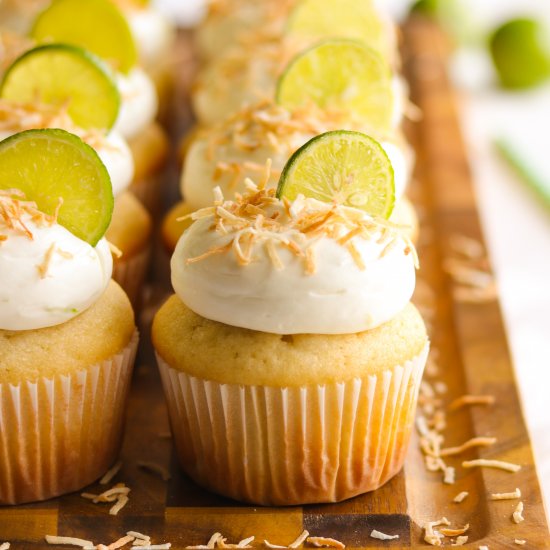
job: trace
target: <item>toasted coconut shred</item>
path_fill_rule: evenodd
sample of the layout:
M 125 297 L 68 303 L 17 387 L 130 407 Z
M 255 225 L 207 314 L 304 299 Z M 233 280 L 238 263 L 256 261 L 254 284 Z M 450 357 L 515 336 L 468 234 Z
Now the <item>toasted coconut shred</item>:
M 102 503 L 115 503 L 109 510 L 109 515 L 117 515 L 129 501 L 128 493 L 132 490 L 123 483 L 118 483 L 113 487 L 98 495 L 90 493 L 82 493 L 81 497 L 91 501 L 95 504 Z
M 520 465 L 497 460 L 477 459 L 478 460 L 466 461 L 462 462 L 462 467 L 467 468 L 482 467 L 486 467 L 504 470 L 512 473 L 516 473 L 521 469 Z
M 467 543 L 468 539 L 468 536 L 458 536 L 455 542 L 450 545 L 455 546 L 462 546 Z
M 519 488 L 516 488 L 515 491 L 506 493 L 499 493 L 491 494 L 491 500 L 506 500 L 517 499 L 521 498 L 521 492 Z
M 106 485 L 110 483 L 113 478 L 117 475 L 122 467 L 122 461 L 119 460 L 108 470 L 100 480 L 99 483 L 101 485 Z
M 96 149 L 100 147 L 108 147 L 114 149 L 114 145 L 108 145 L 105 138 L 105 133 L 98 130 L 84 130 L 73 122 L 69 114 L 69 102 L 59 105 L 54 105 L 38 102 L 22 103 L 4 99 L 0 99 L 0 131 L 14 133 L 32 129 L 60 128 L 76 135 L 89 145 Z
M 319 239 L 325 237 L 339 242 L 351 233 L 354 239 L 376 240 L 385 244 L 401 239 L 405 243 L 404 254 L 412 254 L 417 266 L 418 264 L 415 248 L 406 235 L 401 232 L 401 227 L 385 220 L 366 217 L 362 211 L 334 204 L 322 210 L 310 210 L 304 203 L 304 208 L 294 210 L 287 202 L 283 201 L 285 215 L 281 216 L 280 201 L 276 198 L 274 189 L 265 190 L 263 181 L 259 188 L 249 181 L 248 186 L 249 190 L 243 195 L 238 195 L 235 201 L 224 201 L 219 188 L 216 192 L 218 199 L 214 206 L 200 210 L 188 216 L 194 220 L 213 217 L 212 230 L 229 239 L 226 245 L 212 248 L 200 256 L 186 259 L 188 265 L 218 254 L 232 253 L 240 265 L 247 266 L 254 261 L 255 244 L 262 244 L 275 269 L 283 268 L 277 251 L 284 249 L 290 250 L 294 256 L 302 261 L 305 273 L 312 276 L 316 269 L 314 249 L 315 242 Z M 350 254 L 360 269 L 365 269 L 362 258 L 353 247 L 353 241 L 349 240 L 347 247 Z M 294 202 L 295 206 L 302 199 L 298 199 Z
M 524 508 L 524 504 L 521 500 L 517 505 L 512 515 L 512 518 L 515 523 L 518 524 L 524 521 L 523 512 Z
M 95 545 L 93 542 L 73 537 L 60 537 L 47 535 L 46 540 L 49 544 L 56 545 L 68 545 L 81 547 L 84 550 L 116 550 L 132 543 L 131 550 L 169 550 L 171 547 L 171 543 L 167 543 L 152 545 L 150 536 L 133 531 L 128 531 L 125 536 L 121 537 L 110 545 L 100 544 Z
M 425 531 L 424 541 L 431 545 L 436 546 L 441 546 L 444 535 L 433 529 L 441 525 L 450 526 L 450 522 L 444 516 L 439 520 L 425 523 L 423 527 Z
M 90 547 L 94 546 L 93 542 L 86 540 L 74 537 L 68 537 L 47 535 L 46 534 L 45 539 L 48 544 L 55 545 L 67 545 L 83 547 Z
M 453 412 L 459 410 L 466 406 L 483 405 L 492 405 L 496 402 L 494 396 L 488 395 L 463 395 L 452 402 L 449 406 L 448 411 Z
M 344 549 L 345 545 L 341 542 L 337 540 L 332 538 L 320 537 L 308 537 L 305 541 L 316 547 L 327 547 L 340 549 Z
M 399 535 L 389 535 L 379 531 L 373 529 L 370 534 L 370 537 L 376 539 L 384 541 L 399 539 Z
M 462 502 L 469 496 L 469 492 L 465 491 L 461 492 L 454 497 L 453 502 L 457 503 L 461 503 Z
M 9 230 L 18 235 L 26 237 L 32 241 L 34 237 L 24 220 L 29 219 L 36 225 L 40 227 L 46 227 L 51 226 L 57 222 L 58 214 L 62 204 L 62 199 L 60 198 L 56 209 L 53 215 L 49 215 L 44 213 L 39 210 L 35 202 L 26 200 L 25 194 L 18 190 L 14 189 L 8 190 L 0 190 L 0 246 L 3 241 L 7 240 L 7 235 L 3 234 L 1 230 Z M 44 265 L 39 266 L 39 273 L 47 272 L 47 265 L 51 259 L 52 252 L 48 251 L 51 257 L 48 260 L 44 259 Z
M 0 544 L 0 550 L 9 550 L 10 546 L 10 544 L 9 542 L 5 542 Z
M 526 540 L 522 539 L 515 539 L 514 542 L 514 544 L 522 546 L 526 544 L 527 542 Z

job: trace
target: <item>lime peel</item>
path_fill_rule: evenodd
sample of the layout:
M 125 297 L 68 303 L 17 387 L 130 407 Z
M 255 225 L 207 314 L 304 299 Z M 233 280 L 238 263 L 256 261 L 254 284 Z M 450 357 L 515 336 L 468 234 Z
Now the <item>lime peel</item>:
M 55 0 L 35 20 L 31 33 L 32 38 L 40 42 L 52 41 L 69 43 L 78 45 L 92 52 L 108 62 L 113 64 L 116 69 L 126 74 L 138 63 L 138 50 L 130 27 L 125 17 L 116 5 L 108 0 Z
M 339 130 L 319 135 L 311 140 L 294 153 L 285 166 L 278 184 L 277 197 L 293 200 L 300 195 L 326 202 L 331 202 L 363 210 L 373 217 L 389 218 L 393 210 L 395 199 L 394 173 L 390 160 L 381 145 L 374 139 L 359 132 Z
M 58 223 L 94 247 L 104 235 L 111 221 L 114 203 L 111 181 L 108 172 L 94 149 L 85 143 L 78 137 L 63 130 L 55 129 L 26 130 L 0 141 L 0 189 L 5 190 L 16 189 L 24 193 L 28 201 L 34 201 L 41 212 L 48 215 L 54 215 L 58 211 Z M 59 209 L 60 197 L 63 202 Z
M 290 110 L 301 107 L 312 102 L 322 108 L 334 108 L 351 112 L 365 120 L 369 127 L 385 132 L 391 129 L 394 116 L 394 93 L 390 66 L 375 50 L 358 41 L 345 39 L 325 41 L 300 54 L 293 59 L 279 79 L 277 87 L 276 98 L 277 103 Z
M 68 112 L 74 123 L 84 129 L 94 128 L 104 130 L 110 129 L 116 121 L 120 106 L 120 96 L 117 86 L 108 69 L 99 58 L 77 46 L 62 44 L 50 44 L 36 47 L 26 52 L 13 62 L 4 75 L 0 88 L 0 97 L 11 101 L 32 103 L 38 99 L 42 103 L 60 106 L 67 105 Z

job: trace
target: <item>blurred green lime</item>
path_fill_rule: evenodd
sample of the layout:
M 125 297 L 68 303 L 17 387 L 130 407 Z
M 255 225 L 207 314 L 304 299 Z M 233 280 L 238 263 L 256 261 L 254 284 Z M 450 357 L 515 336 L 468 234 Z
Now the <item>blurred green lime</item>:
M 518 89 L 534 87 L 550 77 L 550 42 L 546 33 L 548 32 L 542 24 L 535 20 L 527 18 L 519 18 L 508 21 L 498 28 L 490 38 L 490 51 L 502 86 L 512 89 Z
M 412 6 L 410 11 L 413 13 L 420 13 L 432 17 L 436 17 L 438 14 L 440 0 L 417 0 Z

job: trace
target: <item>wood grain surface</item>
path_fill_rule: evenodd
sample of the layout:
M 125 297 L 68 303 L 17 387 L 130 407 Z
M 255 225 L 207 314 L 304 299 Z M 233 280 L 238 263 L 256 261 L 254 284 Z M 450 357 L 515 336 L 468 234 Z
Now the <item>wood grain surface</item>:
M 455 234 L 466 235 L 483 242 L 469 171 L 457 117 L 455 100 L 445 72 L 447 45 L 438 30 L 424 20 L 411 21 L 404 29 L 404 69 L 410 81 L 413 99 L 425 113 L 421 122 L 410 129 L 409 135 L 417 153 L 418 167 L 410 193 L 422 219 L 420 250 L 421 266 L 416 300 L 423 309 L 431 308 L 431 336 L 440 371 L 436 379 L 450 388 L 443 398 L 446 404 L 464 393 L 495 395 L 495 406 L 470 408 L 448 415 L 447 446 L 455 445 L 479 434 L 497 437 L 496 445 L 480 451 L 470 451 L 448 463 L 458 468 L 456 484 L 442 485 L 440 473 L 427 472 L 415 437 L 403 471 L 378 491 L 338 504 L 282 508 L 263 508 L 240 504 L 203 491 L 179 471 L 167 433 L 169 428 L 160 380 L 150 349 L 148 330 L 156 306 L 169 291 L 166 281 L 166 261 L 159 244 L 155 264 L 155 284 L 148 289 L 149 305 L 142 314 L 143 343 L 130 394 L 125 442 L 122 453 L 123 467 L 113 482 L 125 482 L 131 489 L 129 504 L 115 517 L 108 514 L 109 505 L 93 504 L 74 493 L 45 503 L 0 508 L 0 542 L 10 541 L 13 550 L 53 548 L 44 543 L 45 534 L 79 537 L 108 545 L 132 529 L 149 534 L 155 544 L 170 542 L 175 550 L 190 545 L 205 544 L 213 533 L 219 530 L 231 543 L 255 535 L 254 547 L 261 547 L 264 539 L 283 545 L 290 543 L 306 528 L 312 535 L 333 537 L 353 548 L 424 548 L 422 524 L 446 516 L 454 525 L 470 524 L 468 549 L 486 545 L 492 550 L 516 547 L 514 539 L 526 539 L 525 548 L 550 548 L 550 540 L 528 436 L 522 415 L 498 302 L 467 304 L 453 300 L 453 282 L 444 272 L 443 263 L 449 256 L 449 238 Z M 182 41 L 179 98 L 175 119 L 187 125 L 190 117 L 184 97 L 189 65 L 188 44 L 185 36 Z M 461 459 L 492 458 L 521 464 L 522 469 L 514 474 L 497 470 L 461 469 Z M 517 501 L 489 502 L 488 494 L 522 489 L 525 521 L 517 526 L 510 518 Z M 138 467 L 138 461 L 148 461 L 164 465 L 172 474 L 169 482 Z M 400 536 L 398 540 L 382 542 L 369 537 L 373 529 Z M 461 505 L 452 502 L 454 495 L 465 490 L 471 494 Z M 99 493 L 106 488 L 95 485 L 86 490 Z

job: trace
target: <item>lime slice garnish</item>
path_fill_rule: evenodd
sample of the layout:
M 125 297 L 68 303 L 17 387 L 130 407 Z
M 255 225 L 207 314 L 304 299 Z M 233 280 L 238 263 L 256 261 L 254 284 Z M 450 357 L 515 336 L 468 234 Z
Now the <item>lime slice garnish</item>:
M 115 69 L 125 73 L 135 66 L 138 60 L 137 48 L 130 28 L 124 16 L 116 6 L 108 0 L 54 0 L 50 6 L 37 17 L 30 35 L 39 42 L 60 42 L 78 45 L 92 52 L 113 65 Z
M 490 40 L 490 49 L 493 61 L 502 85 L 507 88 L 516 89 L 527 88 L 538 85 L 550 77 L 550 40 L 548 36 L 548 31 L 541 22 L 532 19 L 522 18 L 508 21 L 495 31 Z
M 378 53 L 360 42 L 348 40 L 331 40 L 320 44 L 301 54 L 292 61 L 279 79 L 277 94 L 277 103 L 289 109 L 298 108 L 312 101 L 322 108 L 333 108 L 349 110 L 368 120 L 369 126 L 384 131 L 391 129 L 394 100 L 390 67 Z
M 68 112 L 74 123 L 83 128 L 110 129 L 117 119 L 120 103 L 120 97 L 117 87 L 108 70 L 99 59 L 82 49 L 71 45 L 52 44 L 37 47 L 25 53 L 14 62 L 5 74 L 0 90 L 0 97 L 17 102 L 32 102 L 36 101 L 56 105 L 68 104 Z
M 395 200 L 394 173 L 390 160 L 382 147 L 378 142 L 363 133 L 340 130 L 319 135 L 300 148 L 288 161 L 281 176 L 277 190 L 277 197 L 293 200 L 300 195 L 326 202 L 339 204 L 364 210 L 373 217 L 389 218 L 392 212 Z
M 377 51 L 385 53 L 388 49 L 388 33 L 372 0 L 301 0 L 295 6 L 288 20 L 287 29 L 288 33 L 299 38 L 351 38 L 360 40 Z
M 18 189 L 23 192 L 28 200 L 34 201 L 40 211 L 50 215 L 54 214 L 61 198 L 63 202 L 58 215 L 58 223 L 94 247 L 105 233 L 111 221 L 114 202 L 111 181 L 107 171 L 94 149 L 83 142 L 80 138 L 63 130 L 55 129 L 30 130 L 16 134 L 0 142 L 0 190 Z

